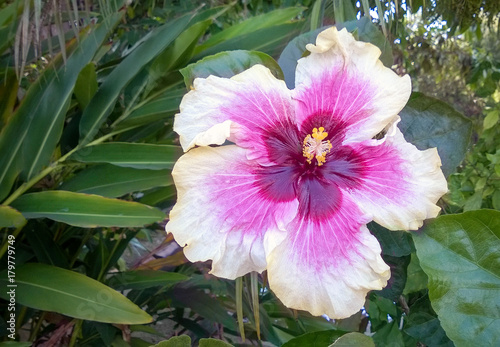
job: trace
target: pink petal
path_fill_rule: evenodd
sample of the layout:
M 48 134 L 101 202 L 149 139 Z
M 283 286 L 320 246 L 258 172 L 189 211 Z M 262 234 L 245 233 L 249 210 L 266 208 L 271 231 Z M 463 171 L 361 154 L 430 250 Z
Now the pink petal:
M 360 216 L 363 214 L 343 191 L 337 198 L 336 210 L 328 215 L 306 215 L 300 214 L 289 224 L 287 238 L 275 247 L 267 256 L 270 287 L 281 301 L 290 308 L 306 310 L 315 315 L 327 314 L 330 318 L 346 318 L 359 311 L 363 305 L 367 291 L 381 289 L 385 286 L 390 275 L 389 267 L 384 263 L 380 255 L 381 249 L 376 239 L 369 232 L 364 225 L 368 220 Z
M 447 182 L 440 168 L 441 161 L 435 148 L 421 151 L 406 141 L 395 123 L 389 130 L 384 140 L 369 140 L 352 146 L 362 162 L 362 172 L 358 186 L 350 190 L 352 197 L 364 212 L 372 216 L 376 222 L 392 230 L 416 230 L 423 224 L 424 219 L 436 217 L 440 210 L 436 203 L 447 191 Z
M 354 142 L 370 139 L 381 131 L 392 121 L 396 118 L 398 113 L 405 105 L 411 92 L 411 85 L 409 76 L 399 77 L 391 70 L 383 66 L 379 59 L 381 52 L 377 47 L 371 44 L 357 41 L 344 29 L 340 32 L 335 28 L 330 28 L 319 34 L 316 45 L 311 44 L 306 47 L 312 54 L 299 60 L 296 73 L 296 87 L 293 93 L 293 98 L 297 101 L 296 108 L 297 123 L 302 124 L 312 118 L 327 118 L 322 126 L 330 133 L 330 126 L 341 125 L 345 130 L 345 143 Z M 311 129 L 301 129 L 307 132 Z
M 180 106 L 180 113 L 175 116 L 174 129 L 179 134 L 182 147 L 186 151 L 196 145 L 203 146 L 214 144 L 223 144 L 227 138 L 243 147 L 251 149 L 248 155 L 249 159 L 262 158 L 262 162 L 268 162 L 266 148 L 263 137 L 269 129 L 275 129 L 284 124 L 295 124 L 294 110 L 292 106 L 290 92 L 283 81 L 276 79 L 268 69 L 261 65 L 255 65 L 230 79 L 211 76 L 205 79 L 198 78 L 194 82 L 194 89 L 187 94 L 183 99 Z
M 175 239 L 183 248 L 186 256 L 191 262 L 213 260 L 211 273 L 220 277 L 233 279 L 252 271 L 262 272 L 266 267 L 266 248 L 265 234 L 273 235 L 275 241 L 285 237 L 284 228 L 296 216 L 297 202 L 292 195 L 278 201 L 268 198 L 273 195 L 268 191 L 277 188 L 272 183 L 272 179 L 262 174 L 262 168 L 246 159 L 244 149 L 233 145 L 218 147 L 203 147 L 192 149 L 178 160 L 172 172 L 178 193 L 178 201 L 170 213 L 170 220 L 166 226 L 166 231 L 173 233 Z M 276 178 L 284 178 L 278 173 Z

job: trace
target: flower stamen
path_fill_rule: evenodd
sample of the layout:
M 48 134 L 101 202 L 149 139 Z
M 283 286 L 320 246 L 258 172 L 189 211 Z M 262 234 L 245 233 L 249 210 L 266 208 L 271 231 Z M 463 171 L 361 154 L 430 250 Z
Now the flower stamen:
M 303 144 L 303 156 L 307 158 L 307 162 L 310 164 L 313 158 L 316 158 L 317 164 L 319 166 L 323 165 L 326 160 L 326 154 L 330 152 L 332 146 L 329 140 L 324 140 L 328 135 L 328 134 L 323 127 L 313 128 L 312 134 L 308 134 L 304 139 Z

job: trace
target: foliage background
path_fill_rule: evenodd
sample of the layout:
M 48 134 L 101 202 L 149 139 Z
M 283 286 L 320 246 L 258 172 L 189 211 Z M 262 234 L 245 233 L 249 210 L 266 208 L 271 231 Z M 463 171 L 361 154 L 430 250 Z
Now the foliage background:
M 500 5 L 494 1 L 411 1 L 349 0 L 159 1 L 84 1 L 0 0 L 0 183 L 1 273 L 0 332 L 3 340 L 12 343 L 10 313 L 15 311 L 15 345 L 147 346 L 180 334 L 162 345 L 224 346 L 225 341 L 233 345 L 336 346 L 446 346 L 495 345 L 500 343 L 500 214 L 500 140 L 498 123 L 500 110 L 500 70 L 499 19 Z M 171 236 L 164 236 L 163 227 L 176 195 L 169 172 L 181 152 L 171 123 L 181 98 L 194 78 L 211 74 L 229 77 L 259 62 L 269 67 L 292 88 L 295 63 L 320 27 L 335 24 L 380 47 L 384 64 L 412 77 L 414 94 L 402 113 L 400 126 L 406 138 L 420 148 L 438 147 L 449 184 L 449 193 L 440 201 L 444 214 L 415 233 L 390 232 L 372 223 L 369 228 L 382 244 L 384 260 L 391 266 L 392 276 L 388 288 L 369 294 L 363 310 L 347 319 L 334 321 L 285 308 L 267 287 L 265 275 L 250 274 L 234 282 L 207 275 L 211 264 L 189 264 Z M 11 305 L 5 288 L 16 282 L 16 305 Z

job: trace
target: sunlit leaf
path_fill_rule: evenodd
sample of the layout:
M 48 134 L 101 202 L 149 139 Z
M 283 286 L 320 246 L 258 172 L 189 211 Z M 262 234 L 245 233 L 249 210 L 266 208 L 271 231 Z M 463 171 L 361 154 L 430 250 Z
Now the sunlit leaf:
M 19 210 L 25 218 L 47 218 L 76 226 L 87 227 L 111 226 L 122 227 L 139 227 L 165 219 L 165 214 L 159 210 L 151 207 L 134 202 L 105 198 L 100 196 L 83 194 L 64 191 L 45 191 L 43 192 L 33 193 L 24 195 L 13 202 L 12 206 Z
M 60 313 L 72 317 L 81 319 L 120 324 L 142 324 L 151 322 L 152 318 L 123 295 L 99 282 L 79 273 L 40 263 L 30 263 L 16 268 L 16 300 L 19 304 L 36 309 Z M 8 288 L 8 279 L 6 271 L 2 271 L 0 279 L 3 288 Z M 4 299 L 8 299 L 8 290 L 3 290 L 0 295 Z
M 70 158 L 85 163 L 109 163 L 117 166 L 141 169 L 150 169 L 157 170 L 161 169 L 172 168 L 177 159 L 183 154 L 181 146 L 148 144 L 142 143 L 126 143 L 112 142 L 86 147 L 74 153 Z
M 254 65 L 259 64 L 263 65 L 269 68 L 276 78 L 283 79 L 283 74 L 279 66 L 275 60 L 266 54 L 260 52 L 237 50 L 236 51 L 222 52 L 205 58 L 193 64 L 191 64 L 181 70 L 186 85 L 189 89 L 193 84 L 194 78 L 205 78 L 211 75 L 222 77 L 229 78 L 249 68 Z

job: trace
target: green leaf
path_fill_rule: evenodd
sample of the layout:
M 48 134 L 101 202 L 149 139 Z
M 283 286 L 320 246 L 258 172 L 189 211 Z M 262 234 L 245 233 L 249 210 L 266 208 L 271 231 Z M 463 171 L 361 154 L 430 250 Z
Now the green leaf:
M 420 291 L 427 288 L 428 279 L 427 276 L 421 267 L 418 258 L 415 253 L 412 252 L 410 262 L 407 268 L 407 281 L 404 289 L 403 294 L 407 294 Z
M 215 54 L 222 51 L 226 51 L 242 49 L 253 51 L 259 51 L 270 55 L 271 56 L 277 56 L 291 39 L 298 34 L 303 26 L 303 20 L 294 22 L 268 27 L 226 40 L 214 46 L 210 47 L 193 57 L 192 61 L 196 61 L 206 56 Z
M 0 199 L 4 198 L 9 192 L 15 179 L 22 169 L 24 177 L 32 177 L 42 166 L 47 164 L 60 137 L 68 103 L 79 72 L 88 63 L 114 26 L 122 17 L 123 11 L 110 16 L 101 24 L 86 34 L 80 41 L 73 53 L 68 58 L 65 64 L 56 71 L 51 67 L 47 68 L 34 84 L 30 87 L 25 98 L 0 135 Z
M 283 79 L 283 74 L 280 67 L 275 60 L 266 54 L 259 52 L 236 50 L 237 51 L 223 52 L 205 58 L 180 70 L 184 78 L 184 82 L 188 88 L 192 87 L 195 78 L 205 78 L 211 75 L 220 77 L 229 78 L 249 68 L 254 65 L 259 64 L 263 65 L 269 68 L 275 77 L 279 79 Z
M 134 168 L 139 169 L 150 169 L 155 170 L 172 168 L 177 159 L 181 156 L 183 152 L 180 146 L 168 145 L 161 145 L 141 143 L 124 143 L 114 142 L 85 147 L 71 155 L 69 159 L 71 159 L 86 163 L 109 163 L 117 166 Z
M 143 324 L 152 322 L 152 317 L 145 312 L 120 293 L 88 277 L 76 272 L 40 263 L 29 263 L 16 268 L 16 281 L 15 296 L 17 303 L 31 308 L 63 314 L 74 318 L 119 324 Z M 7 273 L 3 271 L 0 278 L 0 282 L 3 288 L 9 288 Z M 4 299 L 8 299 L 8 290 L 3 290 L 0 295 Z
M 0 129 L 2 129 L 9 120 L 13 112 L 14 107 L 17 99 L 18 85 L 18 81 L 14 69 L 7 69 L 4 71 L 0 71 Z
M 413 248 L 411 237 L 410 233 L 403 231 L 392 231 L 385 228 L 381 226 L 374 222 L 370 222 L 368 225 L 369 231 L 375 236 L 379 242 L 381 246 L 383 254 L 395 257 L 400 257 L 408 255 L 412 252 Z
M 282 347 L 301 347 L 305 346 L 312 347 L 322 347 L 331 345 L 334 342 L 340 337 L 347 332 L 340 330 L 326 330 L 322 331 L 307 333 L 292 339 L 282 345 Z
M 368 336 L 361 333 L 355 332 L 350 332 L 338 338 L 334 343 L 329 346 L 332 347 L 375 347 L 375 343 L 373 342 L 372 338 Z
M 176 112 L 178 111 L 179 105 L 186 91 L 183 87 L 182 89 L 171 91 L 163 95 L 153 99 L 148 102 L 136 107 L 124 120 L 120 122 L 120 127 L 124 128 L 139 125 L 146 125 L 172 116 Z
M 177 336 L 173 337 L 168 340 L 162 341 L 159 343 L 153 346 L 154 347 L 191 347 L 191 339 L 189 336 L 185 335 L 180 335 L 182 336 Z
M 407 105 L 400 113 L 401 121 L 398 125 L 404 135 L 405 139 L 415 145 L 418 149 L 423 150 L 428 148 L 437 147 L 442 163 L 442 167 L 443 173 L 447 176 L 454 172 L 463 159 L 467 150 L 472 132 L 472 122 L 460 113 L 447 104 L 438 100 L 424 95 L 420 93 L 413 93 Z
M 120 63 L 106 78 L 93 98 L 85 109 L 80 122 L 80 145 L 88 144 L 93 138 L 112 110 L 119 95 L 122 90 L 142 69 L 147 64 L 151 61 L 181 34 L 188 24 L 190 20 L 191 14 L 187 14 L 179 18 L 172 20 L 152 31 L 148 37 L 124 59 Z
M 86 169 L 78 173 L 72 178 L 61 185 L 58 190 L 63 190 L 81 193 L 94 194 L 112 198 L 122 196 L 129 193 L 147 190 L 151 188 L 173 185 L 170 170 L 142 170 L 111 165 L 98 165 Z
M 165 214 L 159 210 L 151 207 L 134 202 L 105 198 L 100 196 L 83 194 L 64 191 L 46 191 L 42 192 L 34 193 L 24 195 L 13 202 L 12 206 L 16 208 L 22 213 L 25 218 L 47 218 L 75 226 L 86 227 L 139 227 L 159 221 L 165 218 Z
M 492 210 L 482 210 L 453 215 L 446 215 L 430 221 L 420 233 L 413 233 L 414 241 L 421 266 L 429 278 L 429 297 L 445 331 L 450 339 L 458 346 L 485 345 L 498 345 L 500 341 L 500 265 L 500 212 Z
M 20 212 L 13 208 L 9 206 L 0 205 L 0 228 L 9 227 L 13 227 L 17 228 L 21 226 L 26 223 L 26 220 Z
M 199 347 L 231 347 L 234 346 L 221 340 L 210 338 L 201 338 L 199 342 Z
M 197 54 L 208 49 L 208 48 L 223 44 L 228 41 L 240 38 L 257 31 L 287 23 L 296 17 L 304 11 L 304 8 L 300 7 L 291 7 L 284 9 L 278 9 L 258 16 L 252 17 L 238 24 L 232 26 L 214 35 L 195 49 L 195 54 Z M 222 49 L 212 49 L 211 51 L 215 52 L 222 51 Z M 204 53 L 206 55 L 214 53 Z
M 47 79 L 48 84 L 42 83 L 37 85 L 41 89 L 30 95 L 33 98 L 22 100 L 26 105 L 22 112 L 31 112 L 36 114 L 31 123 L 23 144 L 23 162 L 21 176 L 26 179 L 30 179 L 44 166 L 48 163 L 61 136 L 66 115 L 71 99 L 73 89 L 80 71 L 85 67 L 122 17 L 124 12 L 120 12 L 111 16 L 95 30 L 90 30 L 90 34 L 78 42 L 73 42 L 76 46 L 75 50 L 67 59 L 66 63 L 56 72 L 51 75 L 44 75 L 40 77 L 41 81 Z
M 189 277 L 178 273 L 162 271 L 146 270 L 137 270 L 135 271 L 128 271 L 119 273 L 110 278 L 108 284 L 113 288 L 118 290 L 131 289 L 143 289 L 158 286 L 163 286 L 173 284 L 188 279 Z
M 97 76 L 94 62 L 91 62 L 84 67 L 79 74 L 75 84 L 74 93 L 79 103 L 82 110 L 87 106 L 92 98 L 98 89 Z
M 385 298 L 388 298 L 394 301 L 397 301 L 401 294 L 402 294 L 406 284 L 407 278 L 407 268 L 411 258 L 409 255 L 401 257 L 394 257 L 386 255 L 383 255 L 383 259 L 386 264 L 390 266 L 391 276 L 386 287 L 381 290 L 374 292 L 377 294 Z
M 211 297 L 203 291 L 197 290 L 179 285 L 173 289 L 171 293 L 172 301 L 172 306 L 188 308 L 213 322 L 217 322 L 234 331 L 237 331 L 238 327 L 235 320 L 228 312 L 216 299 Z
M 377 330 L 373 336 L 373 340 L 377 346 L 386 346 L 389 341 L 391 346 L 405 346 L 402 332 L 399 330 L 397 321 L 393 321 L 390 323 L 385 325 L 381 328 Z
M 486 130 L 491 128 L 496 125 L 499 119 L 499 114 L 498 110 L 495 109 L 488 112 L 483 122 L 483 129 Z
M 453 347 L 454 345 L 447 336 L 440 323 L 438 318 L 426 312 L 418 312 L 414 313 L 412 312 L 409 316 L 407 325 L 403 332 L 417 339 L 421 342 L 429 346 L 444 347 Z
M 47 264 L 63 268 L 68 268 L 69 264 L 67 256 L 58 244 L 54 240 L 54 235 L 48 227 L 42 223 L 34 223 L 30 223 L 23 229 L 23 233 L 36 256 L 38 262 Z

